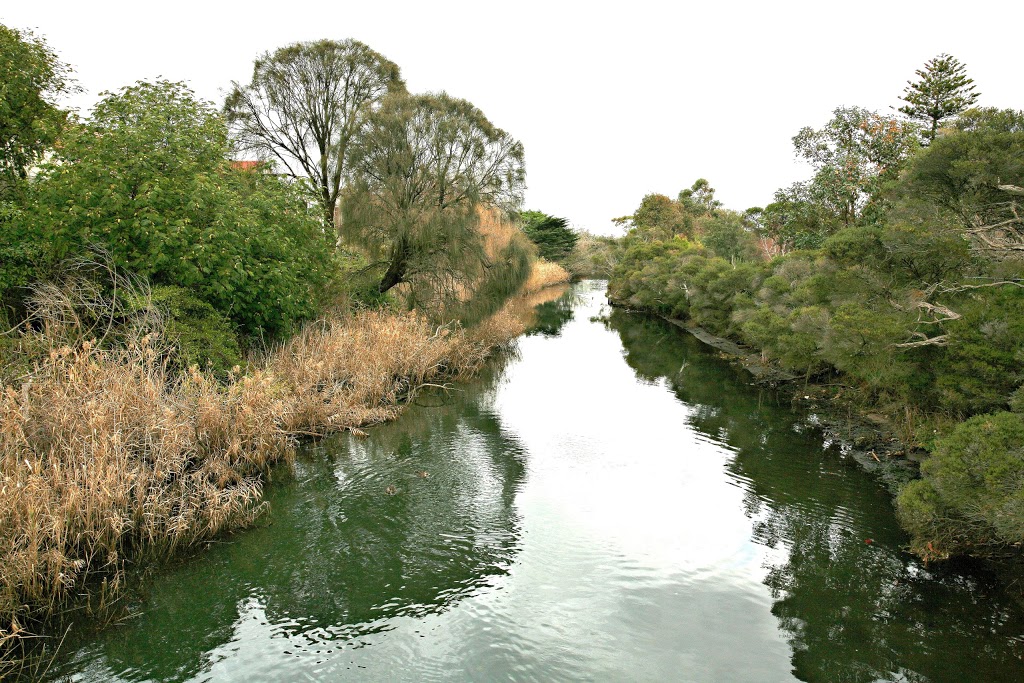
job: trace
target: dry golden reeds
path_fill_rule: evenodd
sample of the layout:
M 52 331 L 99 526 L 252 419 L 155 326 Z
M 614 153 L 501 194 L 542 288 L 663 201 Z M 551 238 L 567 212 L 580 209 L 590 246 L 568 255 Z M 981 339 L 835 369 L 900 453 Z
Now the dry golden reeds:
M 356 428 L 394 418 L 405 400 L 426 384 L 441 382 L 476 371 L 490 352 L 523 332 L 522 324 L 506 310 L 468 331 L 456 325 L 434 327 L 418 315 L 365 311 L 348 317 L 310 325 L 244 376 L 232 376 L 226 384 L 196 370 L 173 377 L 149 334 L 119 350 L 102 350 L 89 341 L 54 349 L 20 387 L 0 386 L 0 678 L 20 640 L 66 610 L 82 594 L 117 595 L 126 564 L 160 560 L 222 532 L 247 525 L 261 511 L 261 473 L 288 455 L 290 437 Z
M 521 291 L 521 295 L 530 295 L 550 286 L 565 284 L 570 281 L 570 274 L 560 264 L 542 259 L 537 259 L 534 263 L 530 274 Z
M 127 561 L 166 557 L 176 550 L 249 522 L 260 509 L 262 471 L 287 454 L 286 439 L 276 425 L 283 405 L 268 373 L 256 373 L 222 386 L 197 371 L 180 379 L 171 378 L 148 336 L 120 351 L 99 350 L 92 342 L 55 349 L 20 388 L 2 387 L 0 396 L 0 642 L 23 633 L 64 610 L 83 587 L 101 586 L 106 594 L 116 593 Z
M 288 402 L 282 419 L 285 431 L 300 434 L 320 434 L 373 424 L 394 418 L 400 405 L 422 386 L 468 374 L 476 370 L 495 347 L 517 336 L 523 330 L 507 315 L 497 315 L 468 331 L 456 325 L 433 327 L 422 317 L 412 312 L 402 314 L 364 311 L 347 318 L 326 321 L 311 325 L 274 352 L 267 361 L 267 369 L 286 387 Z
M 262 509 L 262 475 L 276 462 L 288 459 L 293 438 L 357 428 L 396 418 L 402 405 L 420 388 L 473 374 L 496 348 L 507 344 L 524 331 L 524 295 L 470 330 L 453 323 L 436 327 L 418 314 L 364 311 L 311 324 L 243 375 L 238 369 L 223 383 L 196 369 L 178 376 L 168 370 L 167 351 L 159 346 L 159 319 L 145 319 L 110 345 L 83 340 L 82 325 L 70 312 L 82 303 L 54 289 L 36 311 L 44 333 L 34 333 L 31 349 L 49 348 L 28 376 L 0 389 L 0 679 L 14 667 L 14 653 L 23 651 L 26 638 L 85 596 L 117 597 L 127 565 L 158 561 L 223 532 L 248 525 Z M 529 293 L 569 278 L 558 265 L 539 262 L 527 286 Z M 494 221 L 495 243 L 500 244 L 505 224 Z M 97 310 L 90 325 L 109 332 L 96 322 L 104 314 Z

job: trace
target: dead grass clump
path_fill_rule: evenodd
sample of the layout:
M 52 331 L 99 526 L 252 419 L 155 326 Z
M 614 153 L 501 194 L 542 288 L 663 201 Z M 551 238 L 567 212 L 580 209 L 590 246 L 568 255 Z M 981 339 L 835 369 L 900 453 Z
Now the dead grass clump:
M 310 325 L 242 377 L 237 367 L 224 383 L 196 369 L 177 376 L 169 370 L 169 350 L 156 346 L 158 322 L 143 321 L 115 334 L 99 313 L 85 323 L 67 313 L 81 310 L 81 303 L 54 289 L 38 308 L 40 333 L 30 333 L 34 370 L 11 385 L 0 385 L 0 678 L 10 673 L 31 632 L 37 632 L 86 596 L 87 611 L 117 597 L 128 565 L 145 566 L 222 532 L 248 525 L 262 509 L 262 476 L 272 464 L 290 456 L 289 441 L 294 435 L 327 433 L 392 420 L 418 389 L 474 374 L 495 349 L 508 344 L 524 331 L 523 296 L 510 300 L 501 311 L 468 330 L 455 323 L 436 326 L 420 314 L 365 311 Z M 100 329 L 108 342 L 82 341 L 82 329 Z
M 261 494 L 260 473 L 289 452 L 276 420 L 282 411 L 280 391 L 265 372 L 233 380 L 226 387 L 197 372 L 180 379 L 172 379 L 147 335 L 140 342 L 118 352 L 100 350 L 91 342 L 55 349 L 20 388 L 0 387 L 0 644 L 26 633 L 74 604 L 83 588 L 106 599 L 117 595 L 127 563 L 162 558 L 220 532 L 248 524 L 259 511 Z
M 506 343 L 522 331 L 506 316 L 495 316 L 468 332 L 455 324 L 434 327 L 414 312 L 398 314 L 375 311 L 364 311 L 344 319 L 319 322 L 306 328 L 272 354 L 266 366 L 287 388 L 289 399 L 283 422 L 286 431 L 303 434 L 322 434 L 386 421 L 396 416 L 400 405 L 423 386 L 466 375 L 476 371 L 496 346 Z
M 560 264 L 541 259 L 537 259 L 534 263 L 530 274 L 521 291 L 521 295 L 530 295 L 545 288 L 570 282 L 570 274 Z

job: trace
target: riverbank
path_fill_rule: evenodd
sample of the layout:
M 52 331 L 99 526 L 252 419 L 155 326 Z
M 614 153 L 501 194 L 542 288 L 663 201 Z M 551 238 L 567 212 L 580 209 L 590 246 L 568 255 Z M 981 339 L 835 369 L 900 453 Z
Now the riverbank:
M 853 459 L 865 470 L 878 476 L 895 498 L 908 482 L 920 476 L 919 465 L 927 453 L 906 439 L 894 421 L 880 412 L 879 407 L 866 404 L 853 388 L 842 384 L 817 382 L 805 377 L 799 377 L 771 364 L 756 351 L 682 320 L 653 314 L 692 336 L 750 374 L 755 383 L 770 387 L 789 400 L 794 409 L 805 416 L 807 423 L 820 431 L 825 442 L 840 444 L 846 457 Z M 613 306 L 633 310 L 615 303 L 611 302 Z M 651 312 L 635 311 L 647 315 Z
M 501 311 L 469 330 L 456 325 L 434 326 L 414 313 L 362 311 L 315 322 L 244 371 L 237 366 L 225 382 L 195 368 L 180 374 L 169 369 L 168 354 L 155 330 L 117 349 L 101 348 L 89 341 L 53 348 L 18 387 L 3 387 L 0 403 L 0 676 L 18 672 L 41 632 L 53 632 L 65 613 L 73 609 L 89 615 L 105 615 L 124 591 L 128 575 L 223 534 L 247 527 L 264 511 L 263 484 L 274 465 L 290 462 L 296 439 L 347 430 L 362 436 L 364 427 L 395 419 L 419 389 L 471 377 L 490 355 L 522 334 L 526 325 L 513 298 Z M 546 284 L 558 279 L 549 273 L 534 282 L 532 297 Z
M 809 425 L 818 430 L 826 444 L 838 444 L 846 457 L 856 462 L 859 467 L 879 478 L 893 497 L 893 503 L 908 484 L 921 478 L 920 465 L 930 456 L 915 440 L 915 421 L 921 418 L 907 409 L 904 415 L 891 415 L 891 409 L 865 401 L 862 393 L 840 382 L 820 382 L 797 376 L 775 367 L 754 350 L 686 322 L 663 315 L 656 316 L 686 332 L 750 374 L 756 383 L 770 387 L 784 397 Z M 1020 605 L 1024 606 L 1024 553 L 1019 545 L 988 548 L 974 557 L 996 575 Z M 934 547 L 913 548 L 914 552 L 927 561 L 951 559 L 951 555 L 937 551 Z M 646 315 L 650 312 L 636 311 Z

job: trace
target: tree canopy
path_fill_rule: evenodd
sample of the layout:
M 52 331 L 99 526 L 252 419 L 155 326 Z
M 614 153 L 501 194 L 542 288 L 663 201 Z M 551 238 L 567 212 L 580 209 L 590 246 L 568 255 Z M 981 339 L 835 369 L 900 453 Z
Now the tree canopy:
M 19 31 L 0 24 L 0 201 L 10 194 L 18 180 L 24 179 L 30 166 L 38 162 L 44 151 L 52 145 L 66 120 L 66 113 L 56 106 L 56 98 L 71 88 L 69 68 L 60 61 L 44 40 L 28 32 Z
M 108 253 L 114 264 L 155 283 L 191 288 L 248 334 L 278 334 L 294 321 L 312 314 L 323 277 L 329 240 L 298 189 L 272 175 L 235 169 L 230 164 L 226 125 L 211 104 L 199 100 L 183 83 L 144 81 L 105 96 L 89 121 L 64 135 L 58 158 L 44 169 L 32 188 L 31 205 L 10 232 L 13 240 L 47 246 L 43 265 L 51 268 L 68 258 L 81 258 L 97 247 Z
M 945 121 L 971 107 L 981 94 L 976 92 L 973 80 L 966 75 L 966 67 L 954 57 L 944 53 L 926 62 L 924 68 L 916 70 L 919 81 L 909 81 L 901 99 L 908 103 L 898 110 L 915 120 L 922 121 L 925 125 L 923 136 L 927 143 L 934 140 L 940 125 Z
M 539 211 L 524 211 L 520 214 L 524 225 L 523 229 L 525 234 L 537 247 L 540 257 L 553 261 L 563 261 L 571 255 L 578 239 L 578 235 L 569 228 L 567 219 L 549 215 Z
M 832 119 L 820 130 L 804 126 L 793 139 L 796 154 L 814 166 L 816 173 L 800 194 L 805 194 L 809 200 L 827 209 L 845 226 L 852 225 L 859 217 L 871 194 L 879 189 L 883 181 L 896 177 L 905 161 L 917 147 L 917 128 L 914 124 L 880 115 L 875 112 L 858 107 L 841 107 L 834 110 Z
M 366 129 L 351 147 L 351 182 L 344 192 L 342 238 L 367 250 L 383 269 L 378 288 L 383 293 L 404 282 L 411 285 L 414 300 L 441 299 L 449 302 L 482 288 L 484 281 L 496 282 L 504 264 L 524 277 L 522 258 L 504 249 L 501 255 L 487 254 L 484 236 L 479 229 L 482 211 L 492 209 L 511 215 L 519 209 L 525 180 L 522 145 L 489 121 L 480 110 L 467 101 L 442 94 L 413 96 L 393 95 L 367 119 Z
M 235 83 L 223 106 L 239 149 L 273 162 L 291 177 L 308 181 L 316 193 L 325 226 L 333 226 L 340 190 L 344 179 L 349 146 L 365 125 L 367 117 L 387 94 L 406 90 L 398 66 L 359 41 L 347 39 L 342 41 L 325 40 L 296 43 L 262 55 L 255 60 L 252 78 L 248 86 Z

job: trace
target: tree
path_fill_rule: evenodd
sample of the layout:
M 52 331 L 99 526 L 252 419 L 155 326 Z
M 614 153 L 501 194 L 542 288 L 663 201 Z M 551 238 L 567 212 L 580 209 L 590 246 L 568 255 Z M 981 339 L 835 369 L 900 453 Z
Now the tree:
M 877 191 L 885 180 L 895 178 L 905 161 L 917 146 L 917 125 L 892 118 L 888 118 L 859 107 L 841 107 L 834 110 L 832 119 L 819 131 L 809 127 L 802 128 L 792 140 L 798 156 L 811 163 L 816 169 L 815 175 L 805 187 L 810 200 L 828 209 L 845 226 L 851 225 L 858 219 L 870 195 Z
M 927 143 L 935 139 L 939 127 L 942 122 L 964 111 L 976 102 L 980 94 L 974 91 L 973 79 L 966 76 L 966 67 L 955 58 L 947 54 L 941 54 L 925 63 L 924 70 L 920 69 L 915 72 L 920 79 L 916 82 L 909 81 L 901 99 L 908 103 L 898 110 L 913 119 L 925 122 L 926 127 L 922 135 Z
M 325 40 L 294 44 L 264 54 L 255 61 L 251 83 L 245 86 L 235 83 L 225 102 L 224 110 L 240 150 L 255 154 L 264 160 L 274 160 L 290 177 L 308 180 L 315 192 L 321 208 L 324 224 L 332 230 L 350 144 L 363 128 L 367 118 L 387 94 L 406 90 L 398 66 L 359 41 L 347 39 L 343 41 Z
M 404 282 L 411 286 L 414 301 L 431 300 L 441 310 L 465 298 L 466 294 L 487 292 L 490 298 L 511 295 L 530 266 L 523 243 L 513 240 L 496 254 L 488 254 L 486 241 L 479 228 L 482 212 L 493 209 L 512 215 L 519 209 L 525 178 L 522 144 L 491 123 L 472 103 L 443 94 L 413 96 L 391 95 L 380 109 L 369 115 L 365 131 L 351 147 L 351 182 L 343 194 L 342 238 L 365 249 L 384 270 L 377 289 L 383 293 Z
M 569 257 L 576 245 L 578 238 L 577 234 L 569 228 L 567 219 L 551 216 L 539 211 L 523 211 L 520 215 L 524 223 L 524 233 L 538 248 L 540 256 L 551 261 L 563 261 Z
M 653 193 L 645 196 L 632 216 L 615 219 L 616 223 L 630 225 L 630 235 L 647 240 L 667 240 L 676 235 L 693 236 L 693 218 L 685 210 L 682 204 L 662 194 Z
M 745 227 L 743 215 L 736 212 L 725 210 L 719 210 L 715 215 L 705 219 L 702 224 L 701 242 L 717 256 L 735 265 L 739 261 L 749 261 L 757 258 L 759 249 L 756 236 Z
M 695 216 L 714 215 L 722 206 L 722 202 L 714 199 L 715 189 L 711 187 L 709 181 L 703 178 L 698 178 L 690 188 L 680 191 L 677 199 L 686 211 Z
M 965 111 L 950 133 L 939 137 L 921 154 L 916 157 L 902 183 L 904 192 L 914 197 L 922 198 L 950 212 L 957 220 L 978 251 L 997 259 L 1024 252 L 1024 124 L 1024 111 L 979 108 Z
M 115 266 L 149 279 L 156 285 L 177 285 L 191 290 L 233 321 L 245 334 L 279 334 L 295 321 L 312 316 L 325 275 L 329 242 L 299 189 L 273 175 L 233 169 L 227 159 L 230 150 L 226 126 L 211 104 L 198 100 L 184 84 L 160 81 L 153 83 L 141 82 L 104 97 L 88 123 L 65 133 L 55 162 L 45 166 L 32 188 L 24 218 L 9 233 L 13 242 L 47 245 L 49 265 L 85 256 L 95 246 L 105 250 Z
M 22 32 L 0 24 L 0 200 L 9 197 L 17 183 L 25 178 L 30 167 L 39 161 L 44 151 L 52 145 L 66 120 L 67 114 L 56 106 L 55 99 L 73 89 L 69 79 L 70 69 L 59 60 L 43 39 L 36 37 L 30 32 Z

